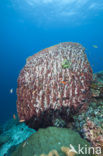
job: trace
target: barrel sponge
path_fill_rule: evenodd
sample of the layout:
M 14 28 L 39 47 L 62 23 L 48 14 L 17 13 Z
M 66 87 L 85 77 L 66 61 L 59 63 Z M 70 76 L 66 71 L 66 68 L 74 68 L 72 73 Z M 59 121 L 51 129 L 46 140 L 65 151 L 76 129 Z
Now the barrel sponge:
M 74 114 L 81 111 L 85 111 L 88 105 L 89 101 L 91 97 L 90 89 L 90 85 L 92 80 L 92 70 L 88 61 L 87 57 L 85 53 L 85 48 L 81 44 L 77 43 L 68 42 L 64 42 L 54 46 L 44 49 L 30 57 L 26 60 L 26 64 L 20 73 L 18 78 L 17 97 L 17 110 L 20 120 L 25 121 L 31 127 L 36 129 L 44 127 L 51 126 L 54 124 L 55 119 L 59 118 L 63 119 L 67 123 L 70 118 L 70 114 Z

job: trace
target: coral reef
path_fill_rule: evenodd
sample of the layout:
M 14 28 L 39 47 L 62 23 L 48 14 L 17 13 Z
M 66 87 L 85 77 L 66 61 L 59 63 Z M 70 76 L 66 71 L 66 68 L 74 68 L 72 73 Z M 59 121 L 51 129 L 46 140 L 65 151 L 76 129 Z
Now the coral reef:
M 102 149 L 103 151 L 103 129 L 94 124 L 93 122 L 88 119 L 87 120 L 86 122 L 83 126 L 83 130 L 85 133 L 85 137 L 91 142 L 94 147 L 99 147 L 99 145 Z
M 48 153 L 50 154 L 42 154 L 39 156 L 59 156 L 58 152 L 55 150 L 53 150 Z
M 2 128 L 3 130 L 1 135 L 0 136 L 0 156 L 11 156 L 11 152 L 13 152 L 18 144 L 19 144 L 25 140 L 31 135 L 35 132 L 35 130 L 28 128 L 26 124 L 25 126 L 25 123 L 19 123 L 17 119 L 16 120 L 12 119 L 13 120 L 10 120 L 3 125 Z
M 97 101 L 92 100 L 88 109 L 84 114 L 84 112 L 78 115 L 73 116 L 74 120 L 74 125 L 77 129 L 79 131 L 82 133 L 82 129 L 84 124 L 86 123 L 87 119 L 91 120 L 94 124 L 102 128 L 103 130 L 103 101 L 102 99 L 98 99 Z
M 103 72 L 100 72 L 93 75 L 93 80 L 91 84 L 91 91 L 92 95 L 90 103 L 88 108 L 86 112 L 81 112 L 75 115 L 74 113 L 73 117 L 72 122 L 66 123 L 63 119 L 59 118 L 55 118 L 54 121 L 55 126 L 62 126 L 60 127 L 66 126 L 72 129 L 61 128 L 57 128 L 51 127 L 47 129 L 40 129 L 35 135 L 33 130 L 28 128 L 24 123 L 19 123 L 17 117 L 16 120 L 11 120 L 3 126 L 1 126 L 0 145 L 0 156 L 3 156 L 7 154 L 11 156 L 11 152 L 14 156 L 27 156 L 31 153 L 31 156 L 38 156 L 42 155 L 47 156 L 59 156 L 64 156 L 70 154 L 73 156 L 74 154 L 73 152 L 69 153 L 71 148 L 70 144 L 72 144 L 75 149 L 77 150 L 77 145 L 81 143 L 82 143 L 82 146 L 88 145 L 89 146 L 88 142 L 86 140 L 90 141 L 90 146 L 94 147 L 95 149 L 98 145 L 103 151 L 103 95 L 103 89 L 102 91 L 103 85 Z M 73 130 L 74 129 L 80 133 L 84 139 L 81 140 L 81 136 Z M 64 61 L 62 65 L 63 65 L 68 62 Z M 32 134 L 33 134 L 30 138 L 27 138 Z M 100 155 L 98 156 L 103 156 L 103 153 Z M 17 145 L 21 143 L 23 144 L 19 145 Z M 95 156 L 99 155 L 95 154 Z M 71 66 L 70 62 L 69 63 Z
M 75 156 L 75 153 L 70 151 L 70 148 L 66 147 L 62 146 L 64 147 L 61 147 L 61 151 L 65 153 L 66 156 Z M 39 156 L 59 156 L 58 152 L 55 150 L 53 150 L 49 152 L 49 154 L 45 155 L 47 154 L 42 154 Z
M 84 138 L 89 140 L 94 147 L 100 146 L 103 151 L 103 72 L 98 72 L 100 73 L 95 73 L 93 76 L 93 81 L 91 85 L 92 98 L 87 111 L 78 115 L 76 115 L 72 118 L 74 118 L 74 123 L 73 123 L 75 127 L 81 134 Z M 103 154 L 101 155 L 102 156 Z
M 8 141 L 10 138 L 8 135 L 4 136 L 5 135 L 0 135 L 0 147 L 7 142 L 8 142 Z
M 62 146 L 64 147 L 61 147 L 62 153 L 63 151 L 66 155 L 67 156 L 75 156 L 77 154 L 75 152 L 71 152 L 70 149 L 71 148 L 66 147 Z
M 95 73 L 93 76 L 93 80 L 91 84 L 91 88 L 92 96 L 93 97 L 97 99 L 99 98 L 103 99 L 103 72 L 101 71 L 102 72 Z
M 20 73 L 18 80 L 17 97 L 17 110 L 19 118 L 24 121 L 31 127 L 35 129 L 50 126 L 56 125 L 57 121 L 62 121 L 59 126 L 66 126 L 69 121 L 72 115 L 78 112 L 85 111 L 88 106 L 89 101 L 91 97 L 90 90 L 90 86 L 92 78 L 92 70 L 86 56 L 85 52 L 85 48 L 81 45 L 77 43 L 65 42 L 51 47 L 43 50 L 32 56 L 28 58 L 26 64 Z
M 66 156 L 74 156 L 74 154 L 71 150 L 70 152 L 71 146 L 69 145 L 71 145 L 76 149 L 74 150 L 78 151 L 78 145 L 82 146 L 80 147 L 85 147 L 85 144 L 88 147 L 90 147 L 90 145 L 86 140 L 82 139 L 78 133 L 70 129 L 64 128 L 48 127 L 50 128 L 40 129 L 36 132 L 36 133 L 29 137 L 26 141 L 19 145 L 15 151 L 16 152 L 13 152 L 11 156 L 46 156 Z M 89 154 L 81 154 L 81 156 L 92 156 Z M 80 155 L 78 154 L 76 154 L 76 156 Z

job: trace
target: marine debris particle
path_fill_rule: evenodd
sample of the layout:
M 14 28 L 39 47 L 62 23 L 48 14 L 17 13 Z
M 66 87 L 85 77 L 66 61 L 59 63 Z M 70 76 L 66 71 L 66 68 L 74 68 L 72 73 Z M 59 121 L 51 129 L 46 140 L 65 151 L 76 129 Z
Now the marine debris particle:
M 19 120 L 19 122 L 25 122 L 25 120 Z
M 24 121 L 31 127 L 37 130 L 39 128 L 50 126 L 54 125 L 53 120 L 57 118 L 61 118 L 62 120 L 66 120 L 67 124 L 70 118 L 70 114 L 79 112 L 83 110 L 85 111 L 88 106 L 91 97 L 90 90 L 90 86 L 92 78 L 92 70 L 89 63 L 85 53 L 85 48 L 81 45 L 77 43 L 65 42 L 51 47 L 43 50 L 32 56 L 28 58 L 26 64 L 21 71 L 18 79 L 17 98 L 17 110 L 20 121 Z
M 92 47 L 97 49 L 99 47 L 96 45 L 92 45 Z
M 11 93 L 9 94 L 13 94 L 13 88 L 11 88 L 9 92 Z

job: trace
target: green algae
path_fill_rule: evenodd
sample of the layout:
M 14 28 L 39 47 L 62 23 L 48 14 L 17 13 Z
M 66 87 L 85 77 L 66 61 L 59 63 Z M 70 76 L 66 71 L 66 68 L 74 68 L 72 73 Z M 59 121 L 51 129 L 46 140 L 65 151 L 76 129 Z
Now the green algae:
M 71 62 L 66 59 L 64 59 L 62 63 L 62 68 L 64 69 L 72 67 L 71 66 Z

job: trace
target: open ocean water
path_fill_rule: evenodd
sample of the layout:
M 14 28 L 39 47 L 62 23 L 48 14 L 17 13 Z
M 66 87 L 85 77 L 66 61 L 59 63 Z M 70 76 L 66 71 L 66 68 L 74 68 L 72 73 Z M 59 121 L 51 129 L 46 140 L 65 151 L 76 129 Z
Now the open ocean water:
M 8 121 L 8 120 L 13 118 L 13 114 L 16 114 L 16 103 L 17 97 L 16 93 L 17 83 L 17 79 L 21 69 L 22 69 L 26 62 L 26 58 L 41 50 L 50 46 L 52 46 L 61 42 L 76 42 L 82 44 L 86 49 L 86 53 L 94 73 L 96 72 L 103 71 L 103 0 L 91 0 L 93 1 L 87 0 L 60 0 L 62 1 L 56 0 L 0 0 L 0 123 L 1 125 Z

